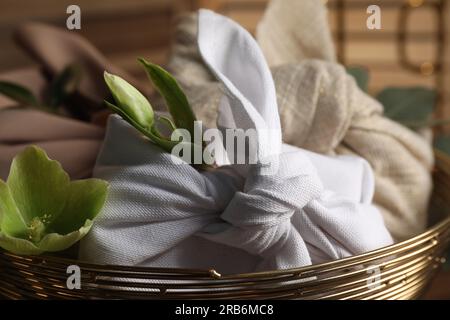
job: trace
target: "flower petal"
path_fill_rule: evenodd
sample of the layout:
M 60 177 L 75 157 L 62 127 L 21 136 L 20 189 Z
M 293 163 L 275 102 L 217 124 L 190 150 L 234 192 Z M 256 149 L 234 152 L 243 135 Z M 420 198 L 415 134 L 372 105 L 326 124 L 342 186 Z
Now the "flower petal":
M 64 207 L 67 196 L 67 191 L 70 181 L 69 177 L 58 162 L 50 159 L 42 149 L 34 146 L 30 146 L 14 158 L 7 182 L 13 199 L 26 224 L 29 225 L 33 218 L 47 216 L 49 220 L 59 215 Z
M 79 229 L 70 233 L 63 235 L 55 233 L 51 233 L 44 236 L 37 246 L 41 252 L 55 252 L 64 250 L 70 247 L 84 237 L 89 231 L 92 225 L 92 220 L 86 220 L 85 224 Z
M 27 231 L 27 226 L 24 221 L 15 203 L 8 186 L 4 181 L 0 180 L 0 230 L 8 235 L 18 237 L 26 235 Z
M 104 204 L 107 196 L 108 184 L 106 181 L 97 179 L 88 179 L 71 182 L 67 191 L 67 198 L 65 206 L 60 215 L 56 219 L 51 222 L 48 229 L 62 235 L 67 234 L 82 227 L 86 224 L 86 220 L 93 220 L 100 211 Z
M 0 247 L 15 254 L 24 255 L 38 255 L 45 252 L 39 248 L 31 242 L 27 240 L 10 236 L 1 231 L 0 232 Z

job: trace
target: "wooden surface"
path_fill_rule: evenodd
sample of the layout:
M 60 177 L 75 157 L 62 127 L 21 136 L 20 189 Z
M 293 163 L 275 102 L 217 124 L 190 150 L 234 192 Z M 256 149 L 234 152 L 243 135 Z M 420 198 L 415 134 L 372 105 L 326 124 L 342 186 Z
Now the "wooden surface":
M 231 17 L 253 32 L 266 7 L 267 0 L 138 0 L 122 1 L 118 0 L 102 1 L 81 0 L 77 2 L 82 12 L 82 28 L 79 32 L 93 43 L 114 63 L 139 77 L 145 77 L 134 60 L 137 56 L 142 56 L 157 63 L 164 64 L 167 60 L 170 49 L 171 32 L 175 16 L 180 12 L 205 7 L 219 11 Z M 369 90 L 373 95 L 386 86 L 420 86 L 434 87 L 437 81 L 436 74 L 425 75 L 412 72 L 400 66 L 396 36 L 399 31 L 398 19 L 400 14 L 399 6 L 405 0 L 381 0 L 377 2 L 382 9 L 382 30 L 370 30 L 366 28 L 367 6 L 373 2 L 369 0 L 346 0 L 345 31 L 348 35 L 348 42 L 345 46 L 345 63 L 349 65 L 361 65 L 369 68 L 370 76 Z M 18 0 L 1 0 L 0 5 L 0 72 L 32 64 L 29 58 L 15 46 L 11 39 L 12 31 L 20 24 L 33 20 L 46 22 L 65 28 L 66 7 L 73 2 L 66 0 L 42 0 L 38 1 Z M 408 39 L 406 52 L 410 60 L 417 65 L 434 61 L 437 46 L 434 38 L 436 33 L 436 12 L 426 5 L 412 10 L 407 25 Z M 444 82 L 442 86 L 444 112 L 440 112 L 442 117 L 450 117 L 450 76 L 449 67 L 450 51 L 447 47 Z M 328 0 L 331 31 L 336 34 L 338 26 L 337 12 L 334 8 L 337 0 Z M 450 21 L 450 11 L 446 9 L 446 21 Z M 450 23 L 446 23 L 448 31 Z
M 100 1 L 77 0 L 82 12 L 82 30 L 78 31 L 92 42 L 115 63 L 136 73 L 135 56 L 144 56 L 158 63 L 165 63 L 169 51 L 171 32 L 174 18 L 178 12 L 203 7 L 207 7 L 221 12 L 233 18 L 253 32 L 257 23 L 261 17 L 268 0 L 138 0 L 122 1 L 118 0 Z M 371 2 L 367 0 L 346 0 L 347 5 L 345 29 L 349 34 L 345 52 L 345 60 L 347 64 L 368 66 L 371 73 L 370 91 L 374 93 L 386 86 L 399 85 L 418 85 L 433 86 L 435 82 L 434 75 L 428 76 L 413 73 L 399 66 L 398 47 L 395 36 L 398 31 L 399 5 L 405 0 L 382 0 L 377 2 L 382 9 L 382 30 L 367 30 L 366 25 L 366 8 Z M 31 63 L 24 53 L 15 47 L 10 37 L 15 27 L 27 21 L 37 20 L 65 27 L 66 7 L 73 2 L 66 0 L 42 0 L 38 1 L 18 0 L 2 0 L 0 4 L 0 71 L 25 66 Z M 408 39 L 407 52 L 411 61 L 418 64 L 434 60 L 436 45 L 434 38 L 436 31 L 436 13 L 426 6 L 413 10 L 407 24 Z M 337 17 L 334 8 L 335 0 L 329 0 L 329 21 L 334 34 L 337 29 Z M 450 78 L 446 71 L 446 88 L 450 88 Z M 446 60 L 450 60 L 450 54 L 446 54 Z M 450 16 L 447 12 L 447 22 Z M 445 96 L 449 96 L 448 89 Z

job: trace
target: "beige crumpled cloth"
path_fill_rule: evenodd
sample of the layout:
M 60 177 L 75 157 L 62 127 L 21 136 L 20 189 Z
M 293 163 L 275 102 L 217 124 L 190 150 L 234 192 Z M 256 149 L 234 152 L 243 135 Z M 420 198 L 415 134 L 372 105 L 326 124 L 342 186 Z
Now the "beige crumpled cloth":
M 367 159 L 375 171 L 376 187 L 374 201 L 382 213 L 387 227 L 396 240 L 406 239 L 423 231 L 426 225 L 426 212 L 432 185 L 430 173 L 433 163 L 433 150 L 424 138 L 399 124 L 384 117 L 382 105 L 360 90 L 351 76 L 347 75 L 345 68 L 335 62 L 335 53 L 327 23 L 326 10 L 321 1 L 313 0 L 272 0 L 257 29 L 257 38 L 272 69 L 276 88 L 284 142 L 313 151 L 329 155 L 338 154 L 355 154 Z M 198 118 L 208 127 L 216 127 L 217 108 L 222 95 L 220 87 L 203 64 L 196 47 L 197 21 L 196 14 L 180 18 L 169 67 L 185 90 Z

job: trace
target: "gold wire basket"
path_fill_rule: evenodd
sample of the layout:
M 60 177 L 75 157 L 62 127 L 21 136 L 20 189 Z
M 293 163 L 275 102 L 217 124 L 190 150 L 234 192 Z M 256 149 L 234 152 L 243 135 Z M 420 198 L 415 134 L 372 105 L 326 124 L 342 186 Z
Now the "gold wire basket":
M 85 263 L 77 260 L 51 256 L 22 256 L 0 251 L 0 298 L 15 299 L 192 299 L 412 299 L 420 297 L 426 287 L 444 262 L 450 238 L 450 157 L 436 150 L 436 163 L 434 173 L 434 190 L 430 206 L 431 223 L 435 225 L 422 234 L 403 242 L 360 255 L 332 262 L 287 270 L 223 276 L 214 270 L 203 270 L 135 267 L 100 265 Z M 67 282 L 69 275 L 66 269 L 72 265 L 80 266 L 81 289 L 68 289 Z M 339 55 L 344 63 L 344 45 L 348 39 L 343 30 L 343 16 L 339 15 L 337 38 L 339 44 L 338 51 Z M 442 87 L 442 55 L 438 55 L 439 59 L 435 63 L 436 87 L 441 94 Z M 336 0 L 335 8 L 341 13 L 345 8 L 343 0 Z M 407 66 L 405 55 L 400 54 L 400 65 Z M 401 49 L 404 45 L 404 39 L 401 32 L 398 39 Z M 442 99 L 436 116 L 442 117 Z M 440 30 L 438 42 L 444 41 Z M 443 5 L 444 1 L 437 1 L 433 5 Z M 421 73 L 416 67 L 413 72 Z M 404 25 L 404 17 L 399 24 Z M 404 6 L 403 12 L 409 9 Z
M 88 264 L 75 260 L 44 256 L 20 256 L 5 252 L 0 252 L 0 296 L 11 299 L 25 299 L 29 298 L 48 299 L 250 299 L 411 299 L 419 297 L 444 261 L 450 237 L 450 158 L 436 150 L 436 166 L 434 174 L 435 187 L 430 211 L 436 216 L 447 216 L 442 221 L 427 231 L 409 240 L 364 254 L 332 262 L 287 270 L 223 276 L 214 270 L 201 270 L 133 267 Z M 81 288 L 70 290 L 67 285 L 67 268 L 72 265 L 80 266 Z

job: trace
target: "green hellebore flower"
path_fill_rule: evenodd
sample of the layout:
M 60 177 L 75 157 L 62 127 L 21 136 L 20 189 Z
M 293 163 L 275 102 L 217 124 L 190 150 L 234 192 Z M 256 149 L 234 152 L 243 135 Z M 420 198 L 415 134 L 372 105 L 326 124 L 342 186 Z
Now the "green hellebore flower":
M 35 255 L 45 252 L 54 252 L 67 249 L 87 234 L 91 227 L 94 219 L 102 208 L 106 200 L 108 185 L 106 181 L 95 179 L 80 180 L 71 182 L 68 175 L 57 161 L 50 160 L 43 150 L 35 146 L 30 146 L 15 157 L 13 161 L 7 182 L 0 180 L 0 247 L 16 254 Z
M 139 91 L 126 81 L 118 76 L 110 74 L 105 71 L 104 76 L 105 81 L 111 92 L 118 108 L 134 120 L 138 124 L 145 129 L 151 128 L 154 122 L 154 115 L 152 107 L 146 98 Z

